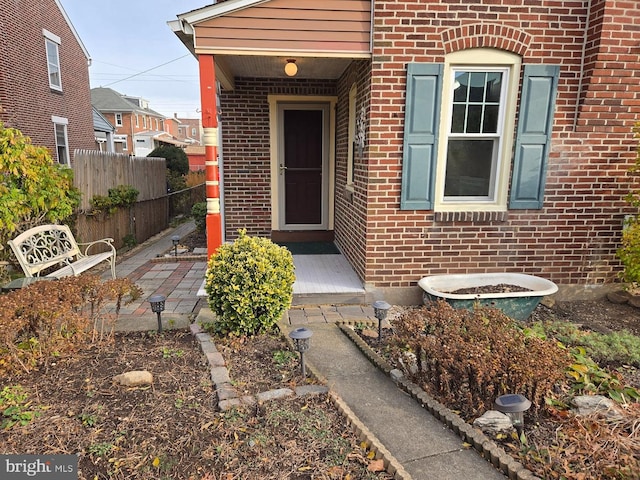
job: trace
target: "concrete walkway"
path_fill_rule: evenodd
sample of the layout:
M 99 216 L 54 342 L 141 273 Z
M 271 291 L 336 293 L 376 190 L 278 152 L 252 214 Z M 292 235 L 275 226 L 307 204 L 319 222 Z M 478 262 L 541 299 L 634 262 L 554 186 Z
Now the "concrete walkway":
M 393 380 L 372 364 L 337 326 L 336 322 L 376 322 L 372 307 L 365 305 L 307 305 L 292 307 L 285 315 L 281 324 L 285 334 L 301 325 L 313 330 L 310 349 L 306 355 L 308 365 L 338 395 L 413 479 L 455 480 L 464 479 L 482 480 L 486 479 L 505 480 L 504 476 L 474 450 L 463 447 L 462 439 L 436 419 L 416 401 L 397 387 Z M 158 317 L 150 310 L 149 296 L 159 293 L 166 296 L 166 310 L 162 313 L 163 328 L 185 328 L 199 317 L 208 320 L 212 315 L 205 300 L 197 296 L 206 270 L 206 261 L 159 262 L 157 258 L 172 250 L 172 235 L 185 236 L 194 229 L 193 223 L 186 223 L 171 231 L 163 232 L 120 259 L 116 268 L 118 277 L 128 277 L 144 290 L 143 296 L 133 304 L 123 307 L 116 325 L 116 330 L 156 330 Z M 109 278 L 109 272 L 105 272 L 104 279 Z
M 368 321 L 374 318 L 372 307 L 362 306 L 358 317 L 356 306 L 342 307 L 324 307 L 327 315 L 313 316 L 311 321 L 303 321 L 298 311 L 289 311 L 286 321 L 289 331 L 304 323 L 313 332 L 310 350 L 305 354 L 310 369 L 324 378 L 331 390 L 337 393 L 358 417 L 414 479 L 454 480 L 465 479 L 503 479 L 507 478 L 474 450 L 463 447 L 461 438 L 436 419 L 413 399 L 397 387 L 392 379 L 371 363 L 334 323 L 336 319 Z
M 195 230 L 195 224 L 191 221 L 155 236 L 126 254 L 117 261 L 116 274 L 118 278 L 126 277 L 142 288 L 143 292 L 140 298 L 130 304 L 122 306 L 116 325 L 116 330 L 140 331 L 157 329 L 157 315 L 151 311 L 151 306 L 148 300 L 152 295 L 158 294 L 166 296 L 165 309 L 161 315 L 163 328 L 186 328 L 194 319 L 205 300 L 197 295 L 203 281 L 207 266 L 205 260 L 196 260 L 175 262 L 170 258 L 165 262 L 161 261 L 163 256 L 173 248 L 172 236 L 184 237 Z M 111 278 L 109 271 L 104 271 L 101 277 L 105 280 Z M 116 307 L 112 306 L 109 310 L 112 314 Z

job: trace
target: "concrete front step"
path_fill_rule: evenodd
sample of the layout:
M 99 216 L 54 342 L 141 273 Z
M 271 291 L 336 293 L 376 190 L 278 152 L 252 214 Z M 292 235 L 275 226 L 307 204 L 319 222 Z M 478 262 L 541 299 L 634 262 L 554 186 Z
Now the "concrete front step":
M 298 306 L 303 305 L 334 305 L 338 304 L 343 305 L 359 305 L 368 304 L 373 301 L 370 294 L 363 290 L 362 292 L 323 293 L 306 293 L 294 294 L 293 297 L 292 305 Z

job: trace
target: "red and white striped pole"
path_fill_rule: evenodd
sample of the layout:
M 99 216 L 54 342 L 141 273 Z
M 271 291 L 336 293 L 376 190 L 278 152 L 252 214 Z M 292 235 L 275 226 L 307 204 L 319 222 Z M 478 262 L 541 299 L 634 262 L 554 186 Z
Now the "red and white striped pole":
M 207 213 L 206 218 L 207 240 L 207 249 L 208 257 L 211 257 L 222 243 L 222 230 L 219 177 L 218 144 L 217 95 L 214 59 L 213 55 L 200 54 L 198 58 L 199 62 L 200 86 L 203 134 L 203 141 L 205 148 L 205 172 Z

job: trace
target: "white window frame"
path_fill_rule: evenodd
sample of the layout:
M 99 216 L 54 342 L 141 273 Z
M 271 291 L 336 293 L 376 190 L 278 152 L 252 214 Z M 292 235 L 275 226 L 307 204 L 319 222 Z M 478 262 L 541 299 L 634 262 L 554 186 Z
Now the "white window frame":
M 143 115 L 142 120 L 143 118 L 143 128 L 146 129 L 147 127 L 147 119 L 146 115 Z
M 50 88 L 58 91 L 62 91 L 61 68 L 59 54 L 59 48 L 61 44 L 61 38 L 45 29 L 42 32 L 45 39 L 45 51 L 47 63 L 48 79 Z M 56 74 L 57 76 L 57 82 L 56 79 Z
M 135 127 L 139 127 L 139 118 L 138 114 L 135 114 Z
M 121 127 L 122 125 L 123 127 L 123 122 L 122 113 L 115 113 L 115 126 Z
M 515 127 L 515 117 L 520 76 L 521 60 L 519 56 L 511 53 L 492 49 L 479 48 L 455 52 L 445 57 L 439 136 L 438 141 L 439 145 L 437 160 L 434 209 L 438 211 L 507 211 L 507 194 Z M 450 133 L 451 127 L 455 71 L 500 71 L 503 75 L 503 80 L 498 128 L 498 146 L 492 166 L 491 183 L 488 197 L 444 197 L 444 190 L 449 137 L 459 135 Z
M 51 120 L 54 126 L 54 139 L 56 150 L 56 159 L 59 164 L 66 166 L 70 166 L 70 157 L 68 137 L 68 119 L 66 118 L 56 116 L 52 116 Z M 64 135 L 64 144 L 62 145 L 58 143 L 59 137 L 58 138 L 59 129 L 62 129 L 61 133 Z M 62 159 L 60 148 L 63 148 L 62 155 Z
M 128 139 L 127 135 L 114 135 L 113 139 L 115 144 L 116 143 L 122 143 L 123 145 L 123 149 L 124 151 L 128 151 Z

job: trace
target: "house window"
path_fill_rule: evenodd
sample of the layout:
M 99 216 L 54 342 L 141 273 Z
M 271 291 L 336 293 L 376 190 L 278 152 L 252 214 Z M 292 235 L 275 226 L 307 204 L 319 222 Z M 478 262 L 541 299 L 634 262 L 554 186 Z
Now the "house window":
M 114 148 L 116 153 L 125 153 L 128 151 L 127 136 L 125 135 L 114 135 L 113 139 L 114 141 Z
M 147 120 L 146 116 L 143 115 L 142 120 L 143 118 L 143 128 L 147 129 Z
M 68 120 L 65 118 L 52 116 L 52 121 L 54 125 L 54 131 L 57 157 L 55 158 L 59 164 L 69 166 L 70 162 L 68 141 L 67 130 Z
M 191 132 L 192 137 L 194 137 L 195 139 L 196 135 L 196 128 L 192 128 L 192 134 Z
M 480 212 L 505 212 L 507 208 L 516 209 L 542 208 L 547 162 L 551 139 L 555 99 L 560 69 L 557 65 L 525 65 L 520 86 L 521 58 L 506 51 L 479 48 L 460 51 L 447 55 L 444 64 L 413 63 L 408 65 L 402 175 L 401 210 L 420 210 Z
M 55 90 L 62 91 L 60 62 L 59 57 L 59 46 L 61 43 L 60 37 L 48 31 L 43 29 L 43 34 L 45 38 L 45 46 L 47 59 L 48 75 L 50 88 Z
M 115 116 L 115 125 L 117 126 L 121 126 L 123 125 L 122 114 L 120 113 L 116 113 Z
M 354 159 L 358 146 L 356 140 L 356 108 L 357 88 L 356 84 L 353 84 L 350 90 L 349 95 L 348 120 L 348 145 L 347 168 L 347 174 L 346 185 L 348 189 L 353 190 L 354 178 Z
M 157 119 L 155 119 L 155 128 L 157 132 L 159 129 L 159 120 Z
M 454 68 L 452 74 L 453 82 L 448 115 L 450 123 L 448 130 L 445 156 L 443 201 L 467 201 L 472 202 L 493 201 L 495 197 L 499 155 L 501 145 L 505 134 L 501 128 L 506 100 L 505 93 L 509 70 Z
M 135 114 L 135 126 L 138 127 L 139 127 L 139 119 L 138 114 Z

